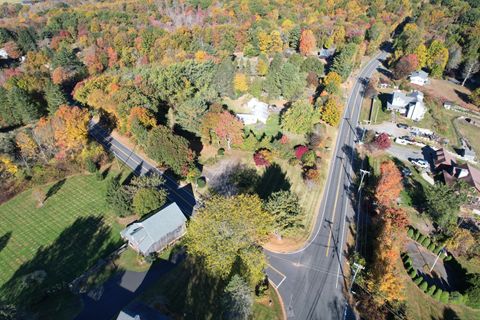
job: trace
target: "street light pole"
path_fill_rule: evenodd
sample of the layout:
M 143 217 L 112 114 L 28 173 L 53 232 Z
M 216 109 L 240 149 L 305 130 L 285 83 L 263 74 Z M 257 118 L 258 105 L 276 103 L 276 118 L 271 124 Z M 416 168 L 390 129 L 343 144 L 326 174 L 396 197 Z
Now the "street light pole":
M 352 265 L 356 268 L 355 269 L 354 275 L 352 281 L 350 285 L 349 292 L 353 291 L 352 290 L 353 285 L 355 281 L 357 275 L 359 271 L 364 269 L 364 267 L 362 265 L 355 263 Z
M 434 262 L 434 263 L 430 269 L 429 273 L 430 271 L 431 273 L 434 268 L 441 254 L 444 254 L 445 250 L 445 246 L 444 248 L 442 248 L 438 254 Z
M 362 169 L 360 169 L 361 174 L 362 174 L 360 183 L 358 189 L 359 192 L 363 184 L 364 177 L 365 175 L 369 175 L 370 173 L 369 171 Z

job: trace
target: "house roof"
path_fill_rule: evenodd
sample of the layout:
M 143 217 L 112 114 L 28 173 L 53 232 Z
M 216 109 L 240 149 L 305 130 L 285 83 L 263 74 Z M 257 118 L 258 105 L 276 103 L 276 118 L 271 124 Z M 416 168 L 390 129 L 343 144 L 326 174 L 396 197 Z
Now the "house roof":
M 476 168 L 467 163 L 467 165 L 466 165 L 469 172 L 469 175 L 465 178 L 466 182 L 473 186 L 474 187 L 480 192 L 480 170 L 479 170 Z
M 186 222 L 186 218 L 176 203 L 172 203 L 143 221 L 132 224 L 120 232 L 122 236 L 137 246 L 140 252 L 149 252 L 147 250 L 169 233 L 181 226 Z
M 420 70 L 418 70 L 414 72 L 410 75 L 410 78 L 414 77 L 418 77 L 424 80 L 427 80 L 428 78 L 428 73 L 424 72 L 426 71 Z
M 442 165 L 448 165 L 446 166 L 454 165 L 455 163 L 453 155 L 443 148 L 441 148 L 436 151 L 435 166 L 436 168 Z
M 422 92 L 418 91 L 414 91 L 407 94 L 402 91 L 398 90 L 397 90 L 393 92 L 391 104 L 396 107 L 405 107 L 411 103 L 423 102 L 423 98 L 424 96 Z

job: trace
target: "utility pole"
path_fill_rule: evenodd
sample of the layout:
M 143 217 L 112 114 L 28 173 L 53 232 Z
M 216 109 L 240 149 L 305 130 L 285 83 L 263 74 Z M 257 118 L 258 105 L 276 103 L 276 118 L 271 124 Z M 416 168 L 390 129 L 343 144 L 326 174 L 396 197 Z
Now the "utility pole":
M 355 263 L 352 265 L 356 268 L 355 269 L 354 275 L 352 281 L 350 285 L 349 292 L 352 292 L 352 288 L 355 281 L 357 275 L 359 271 L 364 269 L 364 267 L 362 265 Z
M 362 174 L 360 183 L 358 189 L 359 192 L 363 184 L 364 177 L 365 175 L 369 175 L 370 173 L 369 171 L 362 169 L 360 169 L 361 174 Z

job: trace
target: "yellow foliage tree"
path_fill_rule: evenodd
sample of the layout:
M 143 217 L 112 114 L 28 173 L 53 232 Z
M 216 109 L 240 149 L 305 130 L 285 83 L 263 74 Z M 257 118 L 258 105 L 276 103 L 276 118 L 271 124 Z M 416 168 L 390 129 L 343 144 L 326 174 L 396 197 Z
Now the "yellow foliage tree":
M 248 91 L 248 81 L 246 75 L 242 73 L 236 73 L 234 77 L 234 88 L 236 92 L 240 93 L 244 93 Z
M 422 68 L 426 66 L 427 62 L 428 55 L 427 48 L 424 44 L 421 44 L 416 48 L 415 53 L 417 55 L 419 66 L 419 68 Z
M 270 45 L 269 52 L 281 52 L 283 49 L 283 42 L 281 38 L 280 32 L 277 30 L 275 30 L 270 33 Z
M 2 164 L 2 167 L 0 167 L 1 168 L 7 172 L 13 175 L 18 171 L 18 168 L 7 155 L 0 155 L 0 164 Z
M 20 149 L 20 153 L 21 153 L 23 157 L 30 158 L 35 158 L 38 154 L 38 150 L 37 145 L 31 136 L 30 136 L 26 133 L 22 131 L 17 134 L 15 139 L 17 147 Z
M 256 69 L 257 75 L 261 76 L 265 76 L 267 74 L 269 66 L 266 60 L 262 59 L 258 59 L 257 66 L 256 64 Z
M 199 62 L 205 62 L 203 61 L 207 60 L 208 54 L 204 51 L 202 50 L 198 50 L 200 51 L 195 52 L 195 60 Z
M 339 89 L 340 83 L 341 85 L 342 80 L 341 76 L 337 73 L 333 71 L 330 71 L 326 76 L 323 81 L 326 91 L 331 94 L 336 93 Z
M 266 242 L 271 231 L 273 222 L 272 218 L 263 208 L 262 202 L 257 195 L 239 195 L 226 198 L 219 196 L 215 196 L 206 201 L 204 205 L 190 222 L 188 232 L 186 237 L 187 251 L 190 255 L 203 258 L 206 269 L 213 277 L 227 279 L 237 261 L 239 262 L 252 287 L 264 278 L 263 270 L 266 266 L 266 260 L 260 246 Z
M 88 110 L 74 106 L 74 107 L 63 105 L 55 112 L 52 122 L 55 130 L 54 134 L 56 142 L 58 146 L 67 150 L 73 150 L 80 149 L 87 144 L 88 138 L 88 123 L 90 118 Z
M 286 31 L 288 31 L 292 29 L 295 25 L 291 20 L 287 19 L 283 21 L 281 27 L 282 25 L 282 28 Z
M 340 120 L 341 114 L 341 106 L 335 99 L 331 98 L 327 100 L 327 101 L 321 108 L 321 120 L 327 123 L 328 125 L 333 126 L 337 126 Z
M 271 45 L 271 39 L 270 35 L 263 31 L 259 31 L 258 35 L 259 49 L 264 54 L 268 52 Z

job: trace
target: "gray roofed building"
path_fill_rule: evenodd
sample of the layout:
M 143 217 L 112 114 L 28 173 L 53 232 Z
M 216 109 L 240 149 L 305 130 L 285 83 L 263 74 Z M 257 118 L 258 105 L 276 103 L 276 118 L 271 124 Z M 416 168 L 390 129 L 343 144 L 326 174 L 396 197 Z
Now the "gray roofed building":
M 140 222 L 135 222 L 120 232 L 122 238 L 127 241 L 132 248 L 141 254 L 145 256 L 163 249 L 168 245 L 172 243 L 184 235 L 186 231 L 186 218 L 176 203 L 172 203 L 163 209 L 144 220 Z
M 395 111 L 415 121 L 422 120 L 426 111 L 423 100 L 424 96 L 422 92 L 418 91 L 414 91 L 408 94 L 398 90 L 393 92 L 391 101 L 387 103 L 387 110 Z
M 429 80 L 428 77 L 428 73 L 422 70 L 417 70 L 411 74 L 409 78 L 411 83 L 416 84 L 422 86 L 426 84 L 428 84 Z
M 334 47 L 328 49 L 322 48 L 318 51 L 318 57 L 321 58 L 325 58 L 323 59 L 329 58 L 335 54 L 336 48 Z

